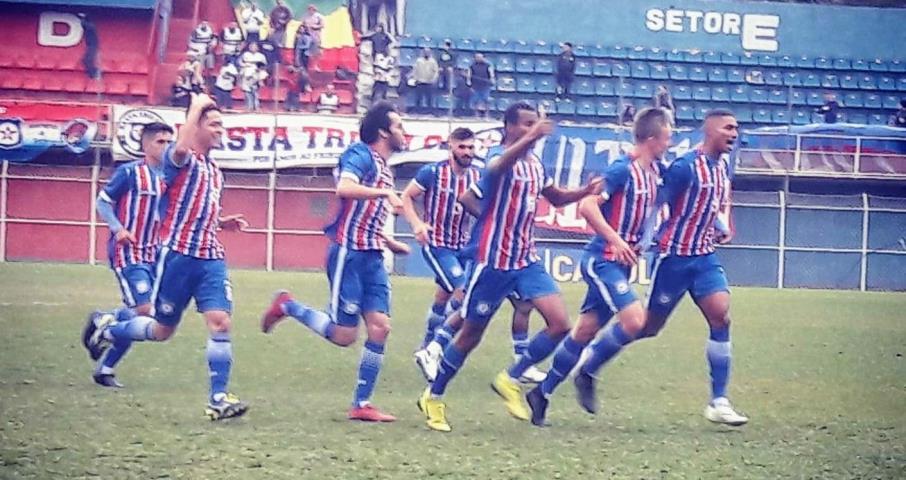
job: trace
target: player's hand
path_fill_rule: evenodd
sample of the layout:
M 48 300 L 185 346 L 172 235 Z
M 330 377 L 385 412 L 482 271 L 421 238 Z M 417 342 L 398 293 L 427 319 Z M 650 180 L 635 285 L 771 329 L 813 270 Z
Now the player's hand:
M 399 214 L 402 210 L 403 204 L 401 198 L 392 190 L 387 190 L 386 197 L 387 200 L 390 204 L 393 209 L 393 214 Z
M 413 228 L 413 232 L 416 240 L 420 245 L 424 246 L 428 244 L 429 234 L 433 229 L 431 226 L 423 222 Z
M 616 239 L 618 240 L 610 244 L 611 249 L 614 253 L 617 262 L 629 266 L 636 265 L 638 262 L 637 252 L 622 239 Z
M 718 230 L 715 233 L 715 238 L 718 244 L 723 245 L 730 243 L 733 237 L 733 232 L 725 233 Z
M 215 100 L 205 93 L 195 93 L 194 92 L 190 93 L 190 102 L 191 106 L 199 110 L 211 105 L 216 105 Z
M 553 121 L 547 118 L 545 110 L 542 107 L 539 111 L 539 119 L 531 128 L 527 134 L 531 140 L 536 140 L 542 137 L 549 135 L 553 132 L 555 125 Z
M 220 229 L 228 231 L 245 231 L 249 227 L 249 223 L 244 218 L 244 214 L 236 214 L 225 216 L 220 218 L 219 225 Z
M 604 185 L 604 177 L 596 176 L 592 178 L 584 188 L 585 194 L 586 196 L 595 195 L 599 195 L 603 191 Z
M 137 243 L 137 240 L 133 234 L 127 229 L 123 228 L 118 231 L 115 235 L 115 243 L 123 245 L 133 244 Z
M 408 255 L 411 251 L 410 247 L 406 243 L 399 241 L 394 238 L 387 236 L 382 233 L 378 235 L 380 235 L 385 241 L 389 250 L 395 254 L 400 255 Z

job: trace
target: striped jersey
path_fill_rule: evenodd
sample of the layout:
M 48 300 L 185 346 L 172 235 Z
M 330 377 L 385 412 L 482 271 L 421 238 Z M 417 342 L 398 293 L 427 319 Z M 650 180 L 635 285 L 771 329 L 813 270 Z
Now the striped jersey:
M 223 246 L 217 237 L 221 207 L 221 198 L 223 186 L 223 174 L 212 158 L 190 151 L 182 166 L 176 165 L 173 160 L 175 145 L 171 143 L 163 155 L 163 171 L 167 188 L 162 209 L 161 237 L 163 245 L 173 251 L 189 256 L 202 259 L 223 259 L 225 255 Z
M 647 167 L 634 160 L 628 155 L 624 155 L 611 164 L 604 172 L 605 188 L 607 199 L 601 206 L 601 211 L 606 221 L 622 239 L 634 247 L 641 239 L 646 218 L 655 211 L 657 185 L 659 178 L 658 167 L 653 163 Z M 596 234 L 586 248 L 589 253 L 602 256 L 606 260 L 612 261 L 616 259 L 611 247 L 605 238 Z
M 459 197 L 467 191 L 471 185 L 477 182 L 480 177 L 479 169 L 469 166 L 458 176 L 454 171 L 452 163 L 455 160 L 451 159 L 425 165 L 417 173 L 413 181 L 416 186 L 424 192 L 424 209 L 423 220 L 432 227 L 428 242 L 430 246 L 459 250 L 465 246 L 469 238 L 466 222 L 468 215 L 458 201 Z
M 381 234 L 392 208 L 385 197 L 365 200 L 341 199 L 339 210 L 334 221 L 324 231 L 338 244 L 353 250 L 382 250 L 386 243 Z M 340 157 L 338 168 L 338 178 L 349 178 L 364 186 L 383 189 L 393 189 L 393 175 L 388 162 L 364 143 L 357 143 L 350 146 Z
M 133 234 L 137 242 L 117 245 L 113 231 L 108 242 L 108 256 L 112 268 L 121 268 L 133 264 L 151 264 L 155 262 L 159 245 L 159 205 L 165 190 L 163 179 L 158 171 L 141 161 L 129 163 L 118 167 L 104 189 L 99 193 L 99 197 L 113 205 L 115 214 L 124 228 Z
M 710 160 L 699 150 L 693 150 L 675 161 L 664 175 L 663 193 L 669 207 L 669 217 L 659 230 L 659 249 L 661 253 L 682 256 L 704 255 L 714 252 L 715 223 L 721 210 L 729 207 L 731 188 L 730 184 L 728 156 L 724 155 L 716 160 Z
M 520 269 L 540 260 L 535 249 L 533 234 L 537 203 L 542 191 L 553 184 L 553 180 L 545 174 L 544 166 L 538 157 L 530 152 L 523 158 L 518 160 L 509 171 L 494 174 L 488 170 L 477 184 L 473 184 L 472 190 L 482 202 L 482 210 L 473 230 L 471 242 L 476 247 L 475 256 L 476 263 L 489 265 L 492 269 L 511 270 Z M 503 147 L 494 147 L 488 153 L 488 163 L 503 152 Z

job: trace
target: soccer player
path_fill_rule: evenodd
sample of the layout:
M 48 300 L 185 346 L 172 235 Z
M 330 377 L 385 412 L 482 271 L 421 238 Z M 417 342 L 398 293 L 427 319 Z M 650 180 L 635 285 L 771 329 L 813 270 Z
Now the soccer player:
M 209 154 L 212 149 L 221 145 L 224 130 L 222 117 L 218 107 L 205 93 L 192 96 L 185 123 L 178 132 L 177 141 L 165 150 L 163 158 L 163 175 L 167 188 L 162 209 L 163 217 L 160 232 L 162 248 L 157 262 L 152 296 L 154 303 L 155 317 L 137 316 L 125 322 L 96 323 L 90 320 L 86 328 L 90 334 L 89 351 L 104 351 L 110 344 L 123 341 L 164 341 L 172 336 L 189 301 L 193 299 L 210 332 L 206 350 L 210 381 L 209 401 L 205 413 L 213 420 L 242 416 L 249 406 L 227 390 L 232 366 L 231 322 L 232 289 L 224 259 L 224 248 L 217 236 L 218 230 L 242 230 L 248 225 L 241 214 L 220 217 L 223 174 Z
M 655 263 L 647 298 L 647 315 L 645 325 L 638 338 L 655 336 L 664 326 L 668 316 L 688 291 L 708 323 L 710 331 L 706 352 L 711 374 L 711 399 L 703 414 L 712 422 L 738 426 L 748 422 L 748 418 L 735 411 L 726 395 L 731 359 L 730 326 L 729 308 L 730 304 L 729 286 L 723 269 L 715 253 L 715 243 L 728 243 L 733 234 L 719 218 L 719 214 L 728 213 L 730 196 L 729 154 L 738 136 L 738 123 L 732 112 L 722 109 L 715 109 L 706 113 L 703 125 L 704 138 L 701 146 L 673 162 L 663 175 L 663 185 L 658 194 L 658 202 L 665 201 L 669 207 L 669 216 L 660 229 L 658 249 L 659 255 Z M 609 333 L 588 347 L 591 353 L 578 372 L 575 382 L 580 403 L 591 413 L 595 412 L 594 374 L 634 338 L 617 323 Z M 650 236 L 647 231 L 640 243 L 647 246 Z
M 657 163 L 669 147 L 671 135 L 671 121 L 668 113 L 662 109 L 645 108 L 636 115 L 633 130 L 635 146 L 632 152 L 617 159 L 606 169 L 604 176 L 605 187 L 602 195 L 585 197 L 580 203 L 579 211 L 595 234 L 587 247 L 581 263 L 581 271 L 588 288 L 577 323 L 555 352 L 552 367 L 544 381 L 526 395 L 526 400 L 532 412 L 532 424 L 544 426 L 549 399 L 553 392 L 578 363 L 582 350 L 593 340 L 600 329 L 616 314 L 619 322 L 610 324 L 597 346 L 619 344 L 627 338 L 635 338 L 644 325 L 646 311 L 630 286 L 629 279 L 632 266 L 637 264 L 638 242 L 641 238 L 646 217 L 654 214 L 659 171 Z M 589 378 L 581 375 L 577 379 Z
M 510 414 L 519 419 L 528 420 L 529 415 L 517 380 L 528 367 L 545 359 L 569 331 L 569 321 L 564 303 L 557 286 L 539 261 L 533 239 L 534 221 L 538 198 L 542 194 L 553 206 L 561 206 L 601 191 L 601 179 L 597 178 L 581 189 L 565 190 L 554 186 L 539 158 L 531 152 L 535 142 L 552 131 L 553 124 L 526 102 L 516 102 L 508 108 L 504 116 L 505 139 L 502 154 L 489 156 L 487 171 L 481 181 L 470 190 L 480 200 L 482 208 L 471 241 L 476 247 L 474 270 L 470 277 L 463 302 L 464 324 L 445 350 L 438 376 L 419 398 L 418 407 L 426 414 L 428 427 L 440 431 L 450 431 L 442 398 L 448 384 L 462 365 L 467 355 L 479 342 L 488 323 L 506 296 L 515 289 L 541 313 L 547 326 L 532 338 L 526 352 L 510 368 L 499 373 L 492 384 L 493 389 L 502 397 Z
M 339 346 L 349 346 L 357 340 L 360 317 L 364 320 L 367 336 L 362 353 L 352 405 L 346 416 L 351 420 L 391 422 L 396 418 L 372 406 L 371 399 L 383 362 L 385 347 L 390 330 L 390 282 L 383 263 L 383 248 L 388 248 L 396 253 L 408 253 L 408 246 L 383 235 L 384 227 L 390 213 L 402 208 L 401 198 L 394 192 L 393 175 L 388 162 L 392 154 L 404 149 L 405 141 L 402 121 L 394 106 L 386 102 L 379 102 L 368 110 L 361 122 L 360 131 L 361 143 L 353 144 L 340 156 L 336 192 L 341 201 L 336 220 L 325 230 L 331 241 L 328 252 L 327 274 L 330 284 L 329 312 L 315 310 L 293 299 L 287 290 L 278 292 L 262 319 L 261 326 L 263 333 L 269 333 L 279 321 L 288 315 L 294 318 L 320 336 Z
M 109 228 L 108 253 L 109 264 L 114 273 L 121 291 L 124 307 L 139 315 L 148 316 L 152 314 L 151 292 L 154 281 L 154 268 L 159 246 L 159 203 L 164 191 L 164 184 L 160 171 L 163 152 L 172 140 L 173 128 L 157 121 L 144 126 L 140 137 L 144 159 L 122 165 L 118 168 L 96 200 L 96 209 Z M 115 342 L 99 361 L 93 374 L 94 383 L 105 387 L 120 388 L 124 387 L 116 378 L 114 368 L 127 352 L 131 345 L 130 341 Z M 83 335 L 83 343 L 87 343 L 90 338 Z

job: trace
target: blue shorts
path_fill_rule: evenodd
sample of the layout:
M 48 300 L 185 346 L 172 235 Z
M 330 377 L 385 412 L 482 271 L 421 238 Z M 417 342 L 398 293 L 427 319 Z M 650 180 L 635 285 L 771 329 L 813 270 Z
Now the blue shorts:
M 475 87 L 473 95 L 473 104 L 482 103 L 487 104 L 490 100 L 490 91 L 491 89 L 489 85 L 488 87 Z
M 581 271 L 584 279 L 588 286 L 588 290 L 580 310 L 581 314 L 593 311 L 597 314 L 599 324 L 603 327 L 612 316 L 638 300 L 638 299 L 629 282 L 631 267 L 612 261 L 602 260 L 599 256 L 585 255 L 582 260 Z
M 340 325 L 350 327 L 357 326 L 361 315 L 370 312 L 380 312 L 390 315 L 390 283 L 384 264 L 382 250 L 352 250 L 332 242 L 328 251 L 327 274 L 330 285 L 329 315 Z
M 718 292 L 729 292 L 729 286 L 724 270 L 715 253 L 696 256 L 664 256 L 658 257 L 655 263 L 652 275 L 652 282 L 648 292 L 648 303 L 647 308 L 651 311 L 667 318 L 688 290 L 695 301 Z
M 161 323 L 168 326 L 175 326 L 180 322 L 182 314 L 191 299 L 195 301 L 197 311 L 201 313 L 218 310 L 232 313 L 232 288 L 224 259 L 201 259 L 181 254 L 165 248 L 161 252 L 157 263 L 156 280 L 153 296 L 155 305 L 155 318 Z
M 462 288 L 465 284 L 466 279 L 465 270 L 465 263 L 470 261 L 463 256 L 461 251 L 440 247 L 424 246 L 422 249 L 422 254 L 427 264 L 435 274 L 435 281 L 442 289 L 448 293 L 452 293 L 456 290 Z
M 152 288 L 154 284 L 154 276 L 153 265 L 145 264 L 129 264 L 121 268 L 113 268 L 122 295 L 124 306 L 131 308 L 150 303 L 152 296 Z
M 504 299 L 512 293 L 517 292 L 520 300 L 528 301 L 549 295 L 559 293 L 559 288 L 540 262 L 535 262 L 524 268 L 516 270 L 500 270 L 492 268 L 485 264 L 476 265 L 470 277 L 463 304 L 463 316 L 468 320 L 485 324 L 492 318 Z

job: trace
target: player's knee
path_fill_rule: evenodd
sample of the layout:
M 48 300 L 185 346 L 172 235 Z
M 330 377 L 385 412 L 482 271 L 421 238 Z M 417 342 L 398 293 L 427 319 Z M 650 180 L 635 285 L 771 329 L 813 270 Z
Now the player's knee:
M 357 340 L 358 334 L 357 328 L 349 327 L 336 327 L 330 337 L 330 341 L 338 346 L 345 347 L 352 345 Z
M 708 321 L 712 328 L 718 328 L 723 329 L 729 327 L 731 322 L 729 312 L 729 308 L 725 311 L 716 313 L 715 315 L 709 316 Z
M 146 303 L 136 306 L 134 310 L 137 315 L 144 316 L 152 316 L 153 304 L 149 303 Z
M 389 318 L 369 322 L 367 328 L 368 338 L 373 341 L 384 342 L 389 336 L 391 329 Z
M 624 332 L 634 337 L 638 336 L 645 326 L 645 312 L 640 308 L 630 307 L 619 314 L 619 321 Z
M 175 332 L 175 327 L 169 326 L 164 325 L 159 323 L 156 323 L 153 328 L 152 332 L 155 340 L 158 341 L 165 341 L 171 338 Z
M 228 333 L 231 329 L 231 319 L 229 313 L 222 311 L 209 311 L 204 314 L 209 331 L 213 333 Z

